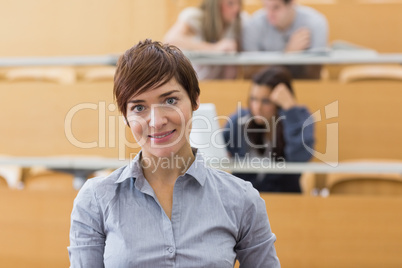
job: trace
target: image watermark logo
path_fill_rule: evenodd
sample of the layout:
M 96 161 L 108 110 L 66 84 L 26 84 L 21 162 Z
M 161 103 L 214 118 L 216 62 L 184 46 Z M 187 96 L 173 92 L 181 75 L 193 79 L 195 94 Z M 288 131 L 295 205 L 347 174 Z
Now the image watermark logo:
M 323 162 L 334 167 L 338 165 L 339 157 L 339 127 L 337 122 L 333 123 L 326 124 L 326 137 L 325 152 L 323 153 L 317 151 L 306 144 L 305 140 L 303 135 L 302 138 L 303 145 L 307 151 Z M 335 101 L 325 106 L 325 119 L 337 118 L 339 113 L 339 108 L 338 101 Z M 310 125 L 315 124 L 324 120 L 321 115 L 321 111 L 319 110 L 311 115 L 303 124 L 303 130 Z M 301 132 L 304 134 L 304 131 Z
M 197 153 L 203 157 L 201 158 L 197 158 L 195 162 L 192 162 L 190 158 L 186 159 L 172 153 L 169 156 L 156 158 L 154 157 L 146 157 L 142 155 L 137 161 L 132 161 L 135 157 L 139 157 L 137 152 L 130 154 L 130 160 L 129 164 L 133 169 L 133 167 L 149 169 L 153 173 L 160 168 L 163 169 L 170 169 L 181 170 L 182 173 L 186 172 L 193 164 L 195 169 L 199 166 L 208 167 L 216 169 L 227 170 L 233 172 L 238 172 L 242 173 L 246 172 L 253 173 L 265 173 L 269 170 L 275 169 L 277 172 L 286 168 L 286 162 L 284 158 L 280 157 L 277 159 L 268 155 L 264 157 L 254 157 L 247 153 L 243 157 L 237 154 L 233 157 L 227 157 L 229 156 L 221 157 L 208 155 L 203 152 L 199 152 Z
M 284 146 L 290 146 L 288 141 L 283 142 L 285 128 L 289 125 L 287 115 L 279 115 L 268 118 L 253 115 L 240 108 L 242 103 L 238 102 L 237 117 L 219 116 L 209 111 L 195 112 L 191 116 L 191 111 L 186 114 L 176 106 L 163 104 L 154 104 L 150 106 L 148 113 L 129 114 L 126 118 L 116 113 L 116 105 L 100 102 L 98 103 L 80 103 L 71 108 L 66 115 L 64 125 L 66 137 L 71 144 L 81 149 L 102 148 L 117 148 L 118 158 L 122 160 L 127 158 L 128 150 L 139 149 L 146 144 L 150 148 L 157 150 L 174 146 L 184 139 L 194 147 L 198 148 L 204 153 L 204 157 L 211 163 L 228 156 L 230 148 L 246 152 L 252 151 L 261 153 L 261 158 L 266 157 L 276 159 L 280 158 L 287 159 L 286 155 L 279 153 L 285 151 Z M 339 137 L 339 127 L 337 122 L 326 124 L 326 140 L 324 153 L 319 151 L 314 146 L 313 126 L 324 123 L 328 119 L 337 118 L 339 113 L 338 100 L 324 106 L 324 116 L 319 110 L 315 112 L 302 123 L 300 136 L 296 135 L 292 143 L 299 143 L 305 156 L 306 162 L 312 156 L 329 165 L 334 166 L 338 165 Z M 75 120 L 80 120 L 80 113 L 87 110 L 97 113 L 98 129 L 94 129 L 97 134 L 97 139 L 90 141 L 84 141 L 75 135 L 72 127 Z M 125 134 L 130 130 L 135 139 L 134 143 L 130 141 Z M 155 132 L 155 126 L 159 124 L 168 126 Z M 163 138 L 171 133 L 174 138 L 168 139 L 164 142 Z M 235 158 L 236 154 L 231 154 L 231 159 Z M 265 165 L 261 161 L 260 166 Z
M 66 139 L 74 146 L 82 149 L 105 148 L 117 148 L 119 153 L 118 158 L 119 160 L 123 160 L 127 157 L 125 153 L 127 149 L 138 149 L 141 147 L 139 143 L 130 141 L 126 136 L 127 125 L 123 116 L 115 113 L 117 108 L 115 104 L 108 104 L 103 101 L 96 103 L 87 102 L 78 104 L 72 107 L 66 114 L 64 122 L 64 131 Z M 84 140 L 82 137 L 73 131 L 78 129 L 73 127 L 77 122 L 79 126 L 86 125 L 93 122 L 87 122 L 87 118 L 82 116 L 82 114 L 89 111 L 92 112 L 93 120 L 96 120 L 97 129 L 89 129 L 96 133 L 97 137 L 90 141 Z

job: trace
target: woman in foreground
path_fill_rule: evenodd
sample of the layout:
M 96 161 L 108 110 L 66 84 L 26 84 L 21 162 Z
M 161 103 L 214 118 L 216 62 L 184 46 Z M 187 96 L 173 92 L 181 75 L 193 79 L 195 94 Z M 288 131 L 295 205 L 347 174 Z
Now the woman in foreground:
M 220 268 L 233 267 L 237 257 L 242 268 L 271 267 L 280 267 L 274 245 L 276 238 L 271 231 L 264 202 L 252 185 L 225 172 L 205 167 L 202 155 L 190 146 L 188 137 L 191 129 L 192 112 L 199 107 L 199 87 L 195 72 L 187 58 L 176 47 L 146 40 L 128 50 L 120 57 L 115 75 L 114 94 L 119 108 L 126 120 L 136 141 L 141 145 L 141 151 L 130 164 L 117 170 L 107 177 L 94 178 L 87 181 L 76 197 L 71 217 L 70 243 L 69 252 L 71 267 L 186 267 L 215 267 Z

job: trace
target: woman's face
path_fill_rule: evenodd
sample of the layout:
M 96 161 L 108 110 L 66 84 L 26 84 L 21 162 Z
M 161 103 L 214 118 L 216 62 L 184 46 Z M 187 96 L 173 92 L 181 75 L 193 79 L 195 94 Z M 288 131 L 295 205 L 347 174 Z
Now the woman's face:
M 127 119 L 134 137 L 142 148 L 143 157 L 149 157 L 153 156 L 160 157 L 168 157 L 176 155 L 183 155 L 190 147 L 188 136 L 191 130 L 191 120 L 193 111 L 190 99 L 185 89 L 173 78 L 167 83 L 154 89 L 149 90 L 130 99 L 127 104 Z
M 270 100 L 270 95 L 272 90 L 269 86 L 253 84 L 251 88 L 249 99 L 249 106 L 251 113 L 254 117 L 255 122 L 261 125 L 266 123 L 264 122 L 270 122 L 271 118 L 277 113 L 277 109 L 275 104 Z
M 238 15 L 240 11 L 241 6 L 240 4 L 240 0 L 221 0 L 221 7 L 222 17 L 225 23 L 230 23 L 234 22 Z

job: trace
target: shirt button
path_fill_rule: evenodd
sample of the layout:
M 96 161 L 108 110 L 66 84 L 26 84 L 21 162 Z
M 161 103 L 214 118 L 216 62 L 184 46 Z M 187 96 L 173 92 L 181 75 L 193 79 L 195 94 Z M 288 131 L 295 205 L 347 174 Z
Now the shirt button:
M 168 250 L 169 253 L 173 253 L 174 251 L 173 247 L 169 247 Z

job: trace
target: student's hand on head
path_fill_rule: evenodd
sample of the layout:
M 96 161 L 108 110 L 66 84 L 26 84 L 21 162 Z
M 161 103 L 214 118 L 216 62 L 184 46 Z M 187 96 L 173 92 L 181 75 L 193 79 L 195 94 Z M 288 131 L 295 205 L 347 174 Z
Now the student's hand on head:
M 276 86 L 273 90 L 269 97 L 271 101 L 284 110 L 287 110 L 297 105 L 296 99 L 294 97 L 287 86 L 285 84 L 281 83 Z
M 310 41 L 311 37 L 310 30 L 306 28 L 300 28 L 293 33 L 289 40 L 285 51 L 288 52 L 300 51 L 308 49 L 310 45 Z
M 237 51 L 237 45 L 235 41 L 236 40 L 228 39 L 223 39 L 214 44 L 214 50 L 218 51 L 229 52 L 233 52 Z

